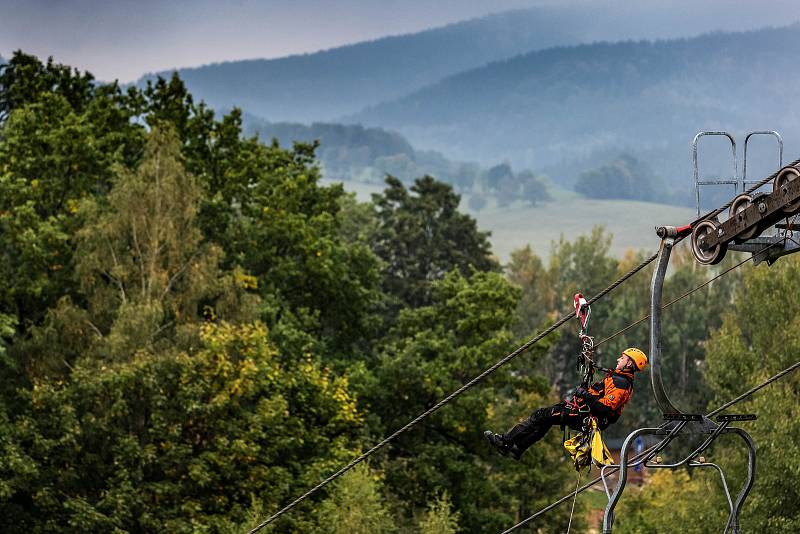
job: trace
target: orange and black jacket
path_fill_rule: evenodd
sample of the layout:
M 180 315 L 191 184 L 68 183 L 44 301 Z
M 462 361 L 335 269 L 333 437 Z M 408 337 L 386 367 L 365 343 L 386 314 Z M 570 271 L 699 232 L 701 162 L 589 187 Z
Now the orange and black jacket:
M 633 374 L 616 370 L 608 373 L 603 380 L 592 385 L 588 390 L 590 394 L 584 399 L 593 415 L 606 420 L 608 424 L 615 423 L 619 418 L 625 405 L 631 397 L 633 392 Z

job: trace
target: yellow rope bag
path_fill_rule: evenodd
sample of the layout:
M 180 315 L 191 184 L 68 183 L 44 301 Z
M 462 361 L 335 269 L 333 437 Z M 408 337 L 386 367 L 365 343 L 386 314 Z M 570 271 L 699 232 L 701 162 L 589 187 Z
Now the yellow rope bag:
M 606 465 L 614 463 L 610 452 L 603 441 L 600 430 L 597 424 L 596 418 L 590 417 L 589 429 L 585 432 L 581 432 L 575 436 L 564 441 L 564 447 L 570 455 L 577 471 L 592 464 L 592 460 L 598 466 Z

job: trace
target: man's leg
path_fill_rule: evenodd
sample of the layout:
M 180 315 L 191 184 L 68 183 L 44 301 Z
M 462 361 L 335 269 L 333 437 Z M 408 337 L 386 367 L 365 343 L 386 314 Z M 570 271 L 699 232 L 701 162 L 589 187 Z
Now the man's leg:
M 562 414 L 569 419 L 569 411 L 562 402 L 553 406 L 536 410 L 530 417 L 522 420 L 505 434 L 501 435 L 495 434 L 487 430 L 484 435 L 489 443 L 493 445 L 502 454 L 510 454 L 518 460 L 522 453 L 534 443 L 542 438 L 554 424 L 562 424 Z
M 512 428 L 505 436 L 518 449 L 520 454 L 545 436 L 553 425 L 565 425 L 576 430 L 581 429 L 583 417 L 587 415 L 572 411 L 563 403 L 559 403 L 554 406 L 537 410 L 531 417 Z M 530 430 L 526 431 L 524 422 Z

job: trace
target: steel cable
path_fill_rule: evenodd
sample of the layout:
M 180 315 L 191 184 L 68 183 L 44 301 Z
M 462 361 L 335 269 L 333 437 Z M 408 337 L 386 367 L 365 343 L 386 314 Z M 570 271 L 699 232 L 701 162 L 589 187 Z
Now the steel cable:
M 724 404 L 708 414 L 707 417 L 711 417 L 748 397 L 759 390 L 784 376 L 789 373 L 800 367 L 800 360 L 794 364 L 768 379 L 764 382 L 754 387 L 732 400 Z
M 414 427 L 421 421 L 447 404 L 508 362 L 525 351 L 574 317 L 574 313 L 568 313 L 563 316 L 552 325 L 478 375 L 427 410 L 362 454 L 274 514 L 251 530 L 248 534 L 254 534 L 319 490 L 363 461 L 371 455 L 402 434 Z M 656 258 L 656 253 L 629 271 L 609 286 L 587 301 L 590 304 L 595 302 L 617 287 L 622 283 L 644 268 Z
M 422 420 L 431 415 L 517 356 L 526 351 L 532 346 L 564 324 L 574 316 L 571 312 L 563 316 L 552 325 L 518 348 L 504 357 L 493 365 L 402 427 L 334 473 L 249 531 L 249 534 L 254 534 L 281 516 L 337 478 L 341 476 L 393 440 L 418 424 Z M 599 300 L 644 268 L 658 257 L 658 252 L 643 261 L 586 302 L 590 305 Z M 692 227 L 698 222 L 719 214 L 730 206 L 732 201 L 722 207 L 709 213 L 693 222 Z M 779 170 L 753 186 L 748 192 L 752 192 L 778 175 Z M 800 158 L 791 163 L 792 166 L 800 164 Z M 675 243 L 680 242 L 685 236 L 676 238 Z
M 761 249 L 750 257 L 746 258 L 738 263 L 699 285 L 661 306 L 662 311 L 681 300 L 689 296 L 712 283 L 723 276 L 736 269 L 753 258 L 753 256 L 760 254 L 777 245 L 785 243 L 786 236 L 783 241 L 777 241 Z M 647 314 L 629 325 L 596 343 L 594 347 L 598 347 L 640 324 L 649 318 L 651 314 Z
M 743 400 L 764 387 L 772 383 L 800 367 L 800 360 L 796 363 L 773 376 L 730 401 L 708 413 L 706 417 L 710 418 L 733 405 Z M 508 529 L 502 532 L 502 534 L 507 534 L 525 525 L 537 517 L 554 508 L 564 502 L 578 493 L 582 492 L 602 480 L 602 477 L 598 477 L 575 491 L 568 494 Z M 655 446 L 633 457 L 632 462 L 640 459 L 652 451 Z M 613 468 L 609 470 L 609 475 L 617 472 L 620 468 Z
M 750 194 L 770 181 L 777 177 L 781 169 L 790 166 L 794 167 L 800 164 L 800 159 L 797 159 L 760 181 L 744 192 Z M 731 206 L 736 197 L 732 199 L 724 205 L 696 219 L 691 224 L 692 228 L 699 222 L 715 217 Z

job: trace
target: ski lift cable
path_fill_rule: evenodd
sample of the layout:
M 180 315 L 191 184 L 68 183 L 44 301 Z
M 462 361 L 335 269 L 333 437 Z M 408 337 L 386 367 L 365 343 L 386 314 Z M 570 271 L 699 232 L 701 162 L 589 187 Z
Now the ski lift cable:
M 776 381 L 800 367 L 800 360 L 792 365 L 728 402 L 708 413 L 706 417 L 710 418 L 726 409 L 750 396 L 759 390 Z M 508 534 L 525 525 L 534 519 L 561 504 L 578 493 L 582 492 L 592 486 L 601 481 L 603 477 L 597 477 L 580 488 L 575 491 L 568 494 L 508 529 L 502 532 L 502 534 Z M 632 461 L 640 459 L 653 450 L 657 445 L 656 445 L 633 457 Z M 609 475 L 617 472 L 620 468 L 613 468 L 609 470 Z
M 341 476 L 398 437 L 481 381 L 487 376 L 519 355 L 528 350 L 532 346 L 570 320 L 575 315 L 571 312 L 561 317 L 555 323 L 515 350 L 504 357 L 493 365 L 399 429 L 362 454 L 278 511 L 249 531 L 248 534 L 254 534 L 268 525 L 337 478 Z M 643 269 L 658 257 L 658 252 L 643 261 L 586 302 L 590 305 L 602 298 L 631 277 Z M 731 202 L 695 220 L 691 226 L 703 220 L 716 216 L 730 206 Z M 748 192 L 752 192 L 776 177 L 779 171 L 755 184 Z M 680 242 L 686 235 L 675 238 L 675 243 Z M 791 163 L 792 166 L 800 164 L 800 158 Z
M 570 320 L 574 318 L 574 312 L 570 312 L 561 317 L 554 324 L 542 331 L 533 338 L 510 353 L 421 414 L 337 471 L 252 529 L 248 534 L 254 534 L 281 516 L 337 478 L 344 474 L 392 441 L 447 404 L 474 386 L 496 370 L 527 350 L 542 339 Z M 658 255 L 654 254 L 643 261 L 586 302 L 590 305 L 603 297 L 655 260 Z
M 748 257 L 731 267 L 695 287 L 663 305 L 660 309 L 665 309 L 705 287 L 709 285 L 718 279 L 741 266 L 752 259 L 752 257 Z M 650 318 L 650 314 L 647 314 L 636 321 L 598 342 L 594 346 L 595 348 L 621 335 Z M 786 240 L 785 238 L 783 241 L 777 241 L 765 247 L 756 254 L 760 254 L 779 244 L 783 244 Z

